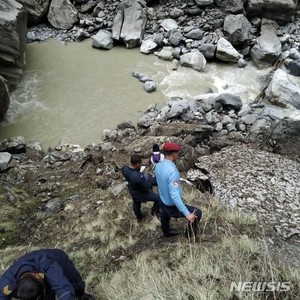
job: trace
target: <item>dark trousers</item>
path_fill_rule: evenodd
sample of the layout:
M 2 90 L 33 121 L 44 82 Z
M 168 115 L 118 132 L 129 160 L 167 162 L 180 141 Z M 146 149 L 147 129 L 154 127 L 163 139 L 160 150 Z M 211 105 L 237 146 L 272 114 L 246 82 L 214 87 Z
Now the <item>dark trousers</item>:
M 163 232 L 166 233 L 170 230 L 170 221 L 171 217 L 176 218 L 185 218 L 184 214 L 183 214 L 178 210 L 176 206 L 169 206 L 165 205 L 162 201 L 160 201 L 161 211 L 161 227 Z M 187 229 L 189 234 L 197 234 L 198 229 L 199 227 L 199 223 L 202 216 L 202 211 L 199 209 L 195 207 L 189 205 L 185 205 L 189 212 L 192 213 L 194 212 L 197 217 L 197 219 L 192 223 L 188 222 L 188 227 Z
M 141 210 L 141 204 L 150 201 L 148 202 L 153 202 L 152 211 L 152 215 L 154 214 L 158 214 L 160 209 L 159 201 L 160 201 L 159 195 L 151 191 L 141 197 L 137 198 L 133 198 L 133 210 L 135 215 L 138 221 L 139 220 L 143 218 L 143 216 Z

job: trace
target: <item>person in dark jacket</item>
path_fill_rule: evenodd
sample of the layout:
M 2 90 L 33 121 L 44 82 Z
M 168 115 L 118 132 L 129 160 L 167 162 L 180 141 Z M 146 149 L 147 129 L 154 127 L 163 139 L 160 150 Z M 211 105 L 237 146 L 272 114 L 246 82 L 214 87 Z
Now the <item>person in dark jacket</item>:
M 7 300 L 14 298 L 25 300 L 72 300 L 76 299 L 83 300 L 96 300 L 93 296 L 85 293 L 85 284 L 76 268 L 65 252 L 59 249 L 44 249 L 31 252 L 21 257 L 9 267 L 0 279 L 0 300 Z
M 156 181 L 154 177 L 149 174 L 145 172 L 141 172 L 142 161 L 141 156 L 137 154 L 133 154 L 130 161 L 130 165 L 124 166 L 122 169 L 122 173 L 128 183 L 128 188 L 129 192 L 132 197 L 133 201 L 133 210 L 138 222 L 141 222 L 145 217 L 141 211 L 141 203 L 149 201 L 154 202 L 152 209 L 152 215 L 159 217 L 159 211 L 160 207 L 159 203 L 160 199 L 158 194 L 154 193 L 152 187 L 156 185 Z

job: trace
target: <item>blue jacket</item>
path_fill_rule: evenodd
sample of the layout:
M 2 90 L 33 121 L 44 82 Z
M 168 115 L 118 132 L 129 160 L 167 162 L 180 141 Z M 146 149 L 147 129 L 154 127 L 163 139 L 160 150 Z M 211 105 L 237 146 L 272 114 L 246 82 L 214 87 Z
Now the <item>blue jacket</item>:
M 186 217 L 190 213 L 183 202 L 182 197 L 182 189 L 180 181 L 180 175 L 176 166 L 173 162 L 167 159 L 165 159 L 156 164 L 155 172 L 159 193 L 161 200 L 165 205 L 170 206 L 176 206 L 180 212 L 182 212 Z
M 134 169 L 128 166 L 124 166 L 122 169 L 122 173 L 128 183 L 128 188 L 131 195 L 133 199 L 139 201 L 144 200 L 144 195 L 150 193 L 148 192 L 153 190 L 152 189 L 153 185 L 156 185 L 156 180 L 152 176 L 137 169 Z
M 17 285 L 21 275 L 26 272 L 41 273 L 45 281 L 56 294 L 56 299 L 63 300 L 73 300 L 77 298 L 75 297 L 84 295 L 85 285 L 80 275 L 69 258 L 66 253 L 58 249 L 44 249 L 31 252 L 21 257 L 13 264 L 12 264 L 2 276 L 0 280 L 0 300 L 7 300 L 13 297 L 18 299 L 16 292 Z

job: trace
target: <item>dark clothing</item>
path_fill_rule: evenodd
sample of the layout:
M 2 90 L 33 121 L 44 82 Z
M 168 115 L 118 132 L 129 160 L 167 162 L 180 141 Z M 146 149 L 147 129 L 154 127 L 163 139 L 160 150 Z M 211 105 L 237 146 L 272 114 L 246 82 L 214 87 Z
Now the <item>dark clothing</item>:
M 141 172 L 137 169 L 134 169 L 128 166 L 123 166 L 122 173 L 128 183 L 128 188 L 129 192 L 132 197 L 133 201 L 133 210 L 138 220 L 140 220 L 143 216 L 141 210 L 141 203 L 145 203 L 146 201 L 154 202 L 152 209 L 153 214 L 159 212 L 159 202 L 160 198 L 159 198 L 158 194 L 154 193 L 152 190 L 153 185 L 156 185 L 156 181 L 154 177 L 146 173 Z
M 44 276 L 45 285 L 50 287 L 54 292 L 58 300 L 74 300 L 76 296 L 81 297 L 84 293 L 85 285 L 79 273 L 65 252 L 58 249 L 43 249 L 41 250 L 33 251 L 21 257 L 12 265 L 8 269 L 2 276 L 0 280 L 0 300 L 7 300 L 13 297 L 18 298 L 16 291 L 18 282 L 22 274 L 27 272 L 38 273 L 42 273 Z
M 185 218 L 185 215 L 181 212 L 180 212 L 176 206 L 169 206 L 165 205 L 162 201 L 160 201 L 161 211 L 161 227 L 163 232 L 166 233 L 171 230 L 170 229 L 169 223 L 171 217 L 176 218 Z M 189 205 L 185 205 L 189 212 L 192 213 L 194 212 L 197 217 L 197 219 L 192 223 L 188 222 L 188 230 L 190 235 L 194 234 L 196 235 L 198 231 L 199 225 L 200 220 L 202 216 L 202 214 L 201 210 L 195 207 Z

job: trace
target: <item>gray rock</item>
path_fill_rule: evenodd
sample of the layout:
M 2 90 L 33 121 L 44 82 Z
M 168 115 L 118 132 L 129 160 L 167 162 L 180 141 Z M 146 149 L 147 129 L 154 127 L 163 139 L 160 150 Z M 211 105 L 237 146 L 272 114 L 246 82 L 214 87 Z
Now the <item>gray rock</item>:
M 285 114 L 282 109 L 279 108 L 277 109 L 273 107 L 267 107 L 260 113 L 261 117 L 268 119 L 272 121 L 278 121 L 284 118 L 285 116 Z
M 251 125 L 256 122 L 257 118 L 258 120 L 258 115 L 256 114 L 248 114 L 244 116 L 243 119 L 243 120 L 246 125 Z
M 241 68 L 245 68 L 247 65 L 247 61 L 242 58 L 241 57 L 238 61 L 238 67 Z
M 0 151 L 3 151 L 8 152 L 12 154 L 16 154 L 25 153 L 25 149 L 26 145 L 25 142 L 25 138 L 21 136 L 16 136 L 18 137 L 14 137 L 7 139 L 6 139 L 0 142 Z
M 294 14 L 296 10 L 297 6 L 297 1 L 291 0 L 267 0 L 269 1 L 261 0 L 248 0 L 247 11 L 247 15 L 250 17 L 263 17 L 271 19 L 280 21 L 285 23 L 289 21 Z
M 222 122 L 218 122 L 215 126 L 214 130 L 215 128 L 215 131 L 220 132 L 222 131 L 223 127 L 223 126 Z
M 151 93 L 155 91 L 156 91 L 157 87 L 156 83 L 153 81 L 146 81 L 144 84 L 144 89 L 147 93 Z
M 194 29 L 185 34 L 185 37 L 188 38 L 196 40 L 201 40 L 203 38 L 204 34 L 204 32 L 200 29 Z
M 172 118 L 177 117 L 184 113 L 189 109 L 189 105 L 187 100 L 179 98 L 181 100 L 174 101 L 171 106 L 170 110 L 167 112 L 166 117 L 168 118 Z
M 4 78 L 0 76 L 0 122 L 3 121 L 5 115 L 8 109 L 9 105 L 9 92 L 8 87 Z
M 289 58 L 290 57 L 295 60 L 299 60 L 300 58 L 300 52 L 295 48 L 291 48 L 289 52 L 290 52 Z
M 265 92 L 266 98 L 268 100 L 272 103 L 279 106 L 284 107 L 288 107 L 291 105 L 300 110 L 300 88 L 294 79 L 289 75 L 280 69 L 278 69 L 274 74 L 273 78 Z
M 140 52 L 146 54 L 152 53 L 154 49 L 158 46 L 155 42 L 149 39 L 148 40 L 144 40 L 141 45 L 140 48 Z
M 201 53 L 203 54 L 206 59 L 211 59 L 215 58 L 216 50 L 216 46 L 213 44 L 203 44 L 198 48 Z
M 179 9 L 176 7 L 174 8 L 170 11 L 170 17 L 174 19 L 180 18 L 179 17 L 184 15 L 184 11 L 181 9 Z
M 300 120 L 298 119 L 285 118 L 276 124 L 275 124 L 271 131 L 271 138 L 276 140 L 290 142 L 290 140 L 294 140 L 298 139 L 299 142 L 300 136 Z M 299 147 L 296 151 L 298 154 L 298 152 Z
M 230 123 L 226 125 L 226 128 L 229 133 L 237 130 L 236 129 L 236 128 L 234 124 L 232 123 Z
M 227 115 L 225 115 L 222 119 L 221 121 L 224 126 L 227 126 L 229 124 L 233 124 L 233 119 Z
M 173 19 L 170 18 L 168 19 L 163 20 L 161 24 L 160 25 L 166 30 L 164 31 L 169 31 L 175 29 L 179 28 L 178 27 L 178 26 L 177 22 Z
M 205 118 L 208 124 L 215 124 L 219 122 L 219 120 L 218 116 L 215 112 L 211 111 L 209 111 L 205 116 Z
M 163 46 L 164 44 L 164 35 L 161 33 L 155 33 L 153 37 L 155 43 L 159 46 Z
M 117 125 L 117 128 L 121 130 L 128 129 L 126 128 L 130 128 L 134 129 L 135 128 L 133 124 L 130 120 L 127 120 Z
M 26 11 L 21 4 L 13 0 L 1 0 L 0 3 L 0 73 L 9 83 L 16 84 L 22 73 L 25 62 L 26 32 L 27 34 L 27 15 Z
M 238 124 L 238 129 L 243 132 L 246 132 L 247 128 L 245 124 L 241 123 L 242 124 Z
M 232 62 L 236 63 L 241 58 L 241 54 L 239 54 L 237 50 L 233 47 L 231 43 L 224 38 L 220 38 L 217 44 L 216 57 L 221 60 L 227 62 Z
M 151 125 L 156 121 L 147 114 L 145 114 L 137 121 L 139 122 L 137 122 L 139 126 L 147 128 L 151 126 Z
M 233 45 L 237 45 L 242 44 L 249 40 L 250 36 L 250 31 L 252 27 L 250 22 L 248 20 L 243 14 L 238 14 L 240 15 L 227 15 L 225 18 L 224 25 L 223 29 L 226 37 L 227 37 L 228 41 L 232 43 Z
M 82 5 L 81 6 L 80 8 L 80 12 L 84 14 L 87 13 L 91 12 L 92 10 L 96 8 L 98 3 L 99 3 L 99 0 L 88 0 L 87 2 Z M 101 12 L 100 12 L 98 13 L 103 13 Z
M 239 118 L 240 117 L 244 116 L 248 114 L 251 114 L 252 112 L 252 110 L 250 106 L 246 104 L 245 106 L 244 104 L 238 113 Z
M 190 67 L 198 71 L 202 71 L 207 63 L 205 58 L 203 54 L 199 51 L 198 50 L 193 52 L 185 54 L 180 57 L 180 64 L 183 66 Z
M 163 48 L 157 55 L 160 59 L 170 61 L 172 61 L 174 57 L 173 52 L 173 48 L 171 47 L 163 47 Z
M 252 134 L 257 135 L 264 131 L 265 130 L 267 125 L 267 121 L 264 119 L 259 119 L 249 128 L 249 132 Z
M 108 190 L 116 197 L 121 194 L 122 191 L 126 188 L 127 184 L 127 182 L 113 182 L 111 186 L 110 186 Z
M 54 198 L 50 200 L 49 200 L 45 206 L 47 212 L 52 213 L 56 213 L 63 209 L 63 203 L 61 199 L 59 198 Z
M 292 62 L 290 63 L 292 64 L 289 64 L 288 68 L 290 72 L 291 75 L 296 76 L 300 76 L 300 59 L 296 60 Z
M 7 152 L 0 152 L 0 172 L 2 172 L 6 170 L 11 166 L 9 165 L 12 158 L 11 154 Z
M 195 16 L 201 15 L 203 11 L 198 7 L 194 6 L 190 8 L 186 11 L 188 15 Z
M 110 50 L 111 49 L 113 48 L 113 42 L 112 35 L 109 31 L 105 30 L 100 30 L 96 35 L 91 38 L 93 39 L 92 46 L 93 48 Z
M 243 1 L 241 0 L 215 0 L 215 4 L 223 9 L 227 12 L 235 14 L 242 13 L 244 12 L 244 8 Z
M 39 142 L 31 142 L 26 145 L 26 155 L 28 158 L 29 159 L 35 161 L 41 161 L 45 155 L 44 151 L 42 150 L 41 143 Z
M 278 59 L 280 55 L 282 50 L 282 46 L 280 40 L 277 36 L 272 30 L 265 29 L 261 31 L 261 36 L 257 38 L 255 45 L 254 45 L 250 51 L 250 55 L 253 61 L 258 68 L 268 67 L 272 64 Z
M 29 23 L 38 23 L 46 14 L 48 10 L 50 4 L 50 0 L 17 0 L 19 3 L 23 5 L 27 12 L 28 19 Z
M 196 5 L 200 7 L 211 5 L 214 3 L 214 0 L 195 0 Z
M 177 59 L 173 59 L 175 60 L 172 60 L 171 67 L 172 70 L 177 70 L 179 65 L 179 61 Z
M 78 22 L 78 13 L 76 9 L 71 3 L 69 0 L 52 0 L 49 9 L 48 16 L 48 20 L 52 26 L 58 29 L 68 29 L 72 28 L 74 24 Z
M 170 36 L 169 36 L 168 40 L 171 45 L 175 47 L 179 45 L 183 37 L 183 36 L 180 31 L 176 29 L 172 29 L 170 32 Z
M 106 4 L 106 0 L 100 0 L 95 7 L 92 14 L 93 16 L 97 17 L 100 12 L 104 10 Z
M 215 100 L 216 103 L 220 103 L 226 109 L 234 109 L 235 111 L 239 111 L 243 105 L 240 97 L 227 93 L 222 93 L 224 94 L 220 94 Z
M 147 19 L 147 7 L 145 2 L 141 1 L 125 0 L 119 7 L 117 14 L 114 19 L 112 31 L 113 38 L 117 40 L 123 40 L 127 48 L 133 48 L 138 46 L 141 44 L 145 30 Z

